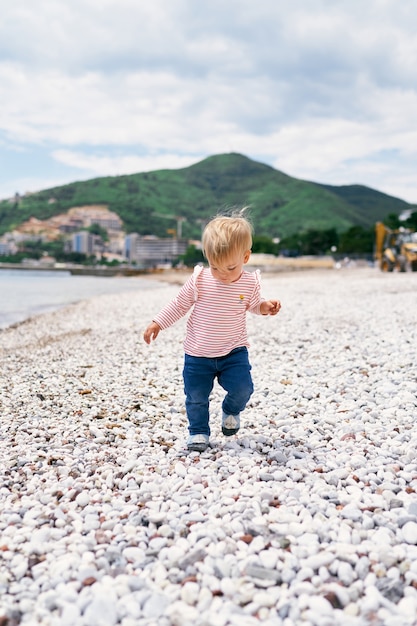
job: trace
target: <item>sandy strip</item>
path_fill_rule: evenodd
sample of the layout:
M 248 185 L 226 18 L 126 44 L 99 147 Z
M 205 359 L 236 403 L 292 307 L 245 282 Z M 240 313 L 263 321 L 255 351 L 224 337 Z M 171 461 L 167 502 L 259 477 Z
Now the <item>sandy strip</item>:
M 266 276 L 271 277 L 276 276 L 284 272 L 290 272 L 320 270 L 331 270 L 335 269 L 336 264 L 332 257 L 303 257 L 295 258 L 275 257 L 271 255 L 255 254 L 251 254 L 250 262 L 245 269 L 252 271 L 257 268 Z M 193 272 L 189 269 L 162 269 L 144 275 L 144 277 L 162 281 L 171 284 L 182 285 Z

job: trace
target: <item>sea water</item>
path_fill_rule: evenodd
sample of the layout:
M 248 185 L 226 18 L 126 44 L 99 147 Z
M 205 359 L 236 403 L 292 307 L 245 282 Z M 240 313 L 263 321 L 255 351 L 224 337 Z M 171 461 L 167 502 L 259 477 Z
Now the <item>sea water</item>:
M 74 276 L 67 272 L 8 269 L 0 269 L 0 329 L 22 321 L 36 315 L 49 311 L 55 310 L 72 303 L 100 295 L 116 293 L 131 290 L 145 289 L 155 286 L 155 282 L 141 277 L 108 277 L 86 276 Z

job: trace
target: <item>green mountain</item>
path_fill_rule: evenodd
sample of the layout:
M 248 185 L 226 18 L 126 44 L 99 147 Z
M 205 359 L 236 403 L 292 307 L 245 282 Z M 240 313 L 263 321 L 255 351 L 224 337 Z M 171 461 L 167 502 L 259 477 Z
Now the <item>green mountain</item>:
M 362 185 L 334 186 L 320 184 L 321 187 L 331 192 L 358 209 L 362 213 L 366 214 L 370 221 L 370 225 L 374 225 L 375 222 L 383 220 L 389 213 L 394 213 L 398 214 L 407 209 L 415 210 L 415 205 L 411 205 L 399 199 Z
M 411 206 L 406 202 L 366 187 L 357 185 L 337 187 L 309 182 L 291 177 L 269 166 L 252 160 L 240 154 L 231 153 L 213 156 L 187 168 L 175 170 L 163 170 L 116 177 L 104 177 L 69 184 L 21 197 L 15 202 L 0 201 L 0 235 L 32 217 L 45 219 L 66 211 L 71 207 L 93 204 L 107 204 L 109 209 L 117 213 L 123 221 L 127 232 L 167 236 L 167 229 L 175 228 L 180 217 L 183 237 L 199 238 L 202 223 L 220 211 L 230 210 L 235 207 L 250 206 L 250 214 L 256 234 L 280 238 L 312 229 L 323 230 L 334 228 L 341 233 L 353 226 L 372 227 L 377 220 L 384 220 L 389 213 L 398 214 Z

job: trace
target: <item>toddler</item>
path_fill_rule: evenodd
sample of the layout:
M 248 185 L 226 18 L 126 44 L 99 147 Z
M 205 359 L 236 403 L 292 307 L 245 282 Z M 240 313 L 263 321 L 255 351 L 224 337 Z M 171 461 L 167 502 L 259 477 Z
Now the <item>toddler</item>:
M 217 216 L 206 225 L 202 238 L 202 249 L 210 268 L 196 266 L 193 274 L 182 287 L 176 297 L 156 315 L 144 332 L 144 340 L 148 344 L 158 336 L 159 332 L 174 324 L 192 308 L 187 324 L 187 329 L 184 345 L 185 354 L 183 374 L 186 410 L 189 426 L 188 450 L 203 452 L 208 448 L 210 435 L 209 416 L 209 397 L 216 379 L 226 393 L 222 406 L 222 431 L 225 436 L 235 435 L 240 427 L 240 415 L 253 392 L 253 386 L 248 355 L 248 341 L 246 325 L 246 312 L 264 315 L 277 315 L 281 306 L 279 300 L 266 300 L 261 297 L 259 272 L 248 272 L 243 269 L 250 257 L 252 244 L 252 227 L 249 221 L 240 213 L 229 216 Z

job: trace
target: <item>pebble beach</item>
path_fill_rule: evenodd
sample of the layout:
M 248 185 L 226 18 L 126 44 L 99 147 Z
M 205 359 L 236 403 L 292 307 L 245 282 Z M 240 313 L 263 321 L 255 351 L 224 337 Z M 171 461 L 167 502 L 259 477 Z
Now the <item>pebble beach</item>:
M 142 332 L 153 316 L 178 292 L 178 285 L 155 281 L 151 288 L 92 298 L 0 331 L 0 626 L 299 626 L 413 626 L 417 625 L 417 274 L 386 274 L 371 266 L 263 274 L 263 297 L 281 299 L 282 311 L 275 317 L 248 316 L 249 348 L 255 391 L 242 417 L 239 434 L 226 439 L 221 432 L 220 415 L 223 390 L 215 385 L 211 402 L 211 447 L 202 454 L 185 450 L 187 429 L 182 382 L 184 319 L 161 334 L 150 347 L 143 342 Z

